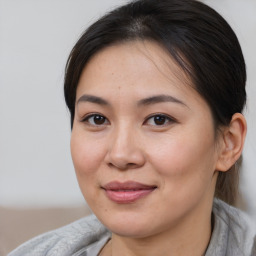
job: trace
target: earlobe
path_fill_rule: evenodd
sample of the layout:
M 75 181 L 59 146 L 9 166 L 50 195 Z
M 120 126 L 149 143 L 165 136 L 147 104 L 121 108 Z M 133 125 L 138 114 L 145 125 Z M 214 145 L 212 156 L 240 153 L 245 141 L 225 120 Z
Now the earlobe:
M 235 113 L 232 117 L 232 119 L 229 126 L 224 128 L 223 131 L 220 148 L 219 155 L 216 167 L 216 171 L 220 171 L 224 172 L 229 170 L 235 163 L 239 158 L 241 156 L 246 134 L 247 128 L 246 121 L 243 115 L 239 113 Z

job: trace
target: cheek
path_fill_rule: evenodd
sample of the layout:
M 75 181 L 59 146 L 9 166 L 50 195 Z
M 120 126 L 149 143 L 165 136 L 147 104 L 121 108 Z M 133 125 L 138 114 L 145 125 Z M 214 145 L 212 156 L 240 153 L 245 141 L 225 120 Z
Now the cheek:
M 205 138 L 208 136 L 197 136 L 184 133 L 182 136 L 170 136 L 169 138 L 158 141 L 158 147 L 150 145 L 146 148 L 150 149 L 149 155 L 153 165 L 155 166 L 158 172 L 165 176 L 184 177 L 188 175 L 201 174 L 209 175 L 214 169 L 215 158 L 214 141 L 211 137 Z
M 100 169 L 101 165 L 104 160 L 104 144 L 98 140 L 93 139 L 86 135 L 83 131 L 79 133 L 74 128 L 71 137 L 71 153 L 74 166 L 77 178 L 78 183 L 81 191 L 85 199 L 89 205 L 95 205 L 94 199 L 97 197 L 99 192 L 98 187 L 100 185 L 98 176 L 100 175 L 98 171 Z
M 214 148 L 213 143 L 209 143 L 210 138 L 207 143 L 200 143 L 200 140 L 196 139 L 191 139 L 190 137 L 182 136 L 183 137 L 167 140 L 163 140 L 160 148 L 155 148 L 150 153 L 151 164 L 161 180 L 162 189 L 161 191 L 164 204 L 169 207 L 167 212 L 175 207 L 175 211 L 178 215 L 184 213 L 186 209 L 192 207 L 200 201 L 202 197 L 209 195 L 214 187 L 213 180 L 215 159 L 214 154 Z
M 72 131 L 71 140 L 71 152 L 72 158 L 76 173 L 78 177 L 83 177 L 85 174 L 87 178 L 88 177 L 94 174 L 99 167 L 102 162 L 104 158 L 104 147 L 100 141 L 98 140 L 92 139 L 88 136 L 82 133 L 80 133 L 75 130 Z

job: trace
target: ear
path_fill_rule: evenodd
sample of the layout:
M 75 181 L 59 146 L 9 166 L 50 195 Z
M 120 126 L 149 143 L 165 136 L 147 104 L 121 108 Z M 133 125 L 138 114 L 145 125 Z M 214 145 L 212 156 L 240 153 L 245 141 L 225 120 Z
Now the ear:
M 232 117 L 232 119 L 229 126 L 224 128 L 222 131 L 222 136 L 220 136 L 219 141 L 220 144 L 218 161 L 217 162 L 216 167 L 216 171 L 220 171 L 224 172 L 229 170 L 235 163 L 239 158 L 241 156 L 246 134 L 247 128 L 246 121 L 243 115 L 239 113 L 235 113 Z

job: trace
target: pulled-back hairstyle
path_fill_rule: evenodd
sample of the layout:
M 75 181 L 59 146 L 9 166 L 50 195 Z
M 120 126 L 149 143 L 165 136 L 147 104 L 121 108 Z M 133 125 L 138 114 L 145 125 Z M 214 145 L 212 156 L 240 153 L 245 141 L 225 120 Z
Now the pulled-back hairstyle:
M 216 129 L 229 124 L 234 113 L 241 113 L 245 104 L 246 98 L 245 86 L 246 80 L 246 73 L 244 60 L 240 45 L 234 32 L 225 20 L 214 10 L 201 2 L 193 0 L 136 0 L 112 11 L 98 20 L 85 31 L 72 50 L 66 65 L 64 88 L 65 99 L 71 115 L 71 129 L 73 124 L 75 109 L 76 91 L 80 76 L 85 66 L 94 55 L 107 46 L 134 40 L 149 40 L 155 42 L 165 49 L 190 78 L 196 91 L 205 99 L 211 109 Z M 235 199 L 238 181 L 238 174 L 234 167 L 228 171 L 219 173 L 214 195 L 233 205 Z

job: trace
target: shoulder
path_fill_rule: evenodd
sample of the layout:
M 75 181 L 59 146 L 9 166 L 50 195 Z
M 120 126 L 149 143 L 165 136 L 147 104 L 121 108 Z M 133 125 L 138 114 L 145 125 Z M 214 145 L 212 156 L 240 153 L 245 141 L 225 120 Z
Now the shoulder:
M 95 242 L 100 239 L 108 233 L 108 231 L 98 220 L 94 215 L 92 215 L 74 222 L 68 225 L 52 231 L 46 233 L 36 237 L 20 246 L 7 256 L 27 256 L 31 255 L 36 256 L 43 256 L 47 255 L 52 256 L 69 256 L 77 252 L 83 248 Z
M 214 225 L 212 236 L 207 252 L 207 256 L 217 255 L 219 256 L 223 255 L 232 256 L 251 256 L 253 246 L 256 233 L 255 230 L 255 223 L 253 223 L 245 213 L 238 209 L 227 204 L 221 200 L 215 199 L 213 207 Z

